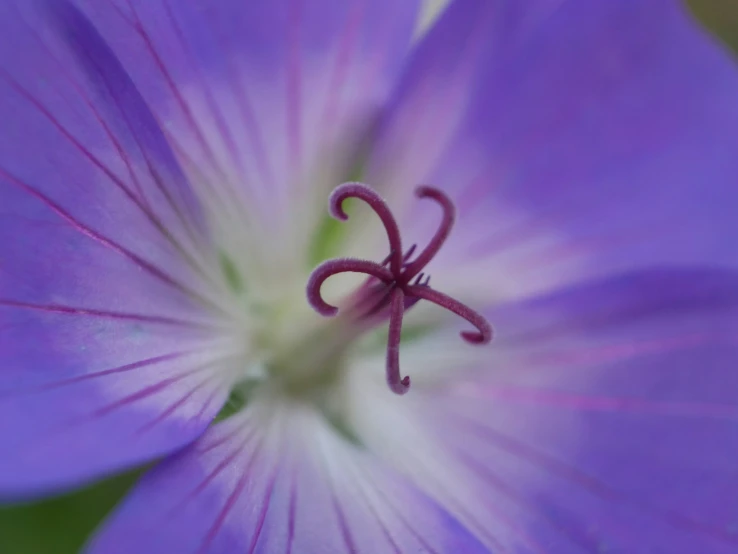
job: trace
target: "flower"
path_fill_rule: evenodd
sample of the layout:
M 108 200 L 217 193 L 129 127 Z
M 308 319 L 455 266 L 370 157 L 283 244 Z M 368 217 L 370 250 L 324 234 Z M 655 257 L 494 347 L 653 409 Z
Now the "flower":
M 0 498 L 31 499 L 159 459 L 88 545 L 89 552 L 441 553 L 734 552 L 738 541 L 738 378 L 738 281 L 736 277 L 738 74 L 729 58 L 700 31 L 677 0 L 453 1 L 428 31 L 416 31 L 419 4 L 410 0 L 105 0 L 0 2 L 0 199 Z M 474 322 L 478 346 L 458 339 L 463 324 L 427 298 Z M 368 269 L 373 278 L 331 277 L 341 269 Z

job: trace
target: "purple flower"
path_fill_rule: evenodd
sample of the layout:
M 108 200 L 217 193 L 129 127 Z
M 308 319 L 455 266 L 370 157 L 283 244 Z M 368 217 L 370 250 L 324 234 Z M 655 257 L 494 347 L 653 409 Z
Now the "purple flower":
M 699 29 L 678 0 L 455 0 L 427 32 L 419 29 L 419 2 L 409 0 L 53 0 L 0 1 L 0 499 L 23 500 L 62 491 L 121 470 L 158 461 L 88 545 L 90 553 L 303 553 L 726 554 L 738 550 L 738 184 L 738 73 L 727 55 Z M 344 269 L 372 275 L 339 275 Z

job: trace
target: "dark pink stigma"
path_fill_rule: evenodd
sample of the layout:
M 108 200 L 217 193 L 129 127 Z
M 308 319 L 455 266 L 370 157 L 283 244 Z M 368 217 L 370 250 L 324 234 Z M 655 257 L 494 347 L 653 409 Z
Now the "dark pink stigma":
M 374 303 L 369 315 L 388 308 L 389 330 L 386 364 L 387 381 L 391 390 L 398 394 L 405 394 L 411 385 L 409 376 L 401 377 L 399 365 L 399 353 L 403 313 L 421 299 L 434 303 L 462 317 L 476 327 L 478 331 L 462 331 L 460 337 L 472 344 L 486 344 L 492 339 L 492 330 L 488 321 L 481 315 L 465 305 L 446 295 L 430 288 L 430 276 L 424 277 L 423 269 L 436 255 L 448 237 L 455 220 L 455 207 L 450 199 L 440 190 L 426 186 L 417 187 L 415 193 L 418 198 L 429 198 L 439 204 L 443 211 L 442 223 L 423 251 L 411 260 L 416 248 L 415 244 L 403 254 L 399 228 L 386 202 L 372 189 L 361 183 L 344 183 L 335 189 L 329 200 L 329 210 L 333 217 L 344 221 L 349 219 L 342 206 L 345 199 L 357 198 L 367 203 L 378 215 L 386 230 L 389 239 L 390 255 L 381 263 L 353 258 L 328 260 L 317 267 L 311 274 L 307 284 L 307 298 L 315 310 L 326 317 L 338 314 L 338 308 L 325 302 L 321 295 L 321 287 L 325 280 L 331 276 L 345 272 L 365 274 L 382 283 L 382 298 Z

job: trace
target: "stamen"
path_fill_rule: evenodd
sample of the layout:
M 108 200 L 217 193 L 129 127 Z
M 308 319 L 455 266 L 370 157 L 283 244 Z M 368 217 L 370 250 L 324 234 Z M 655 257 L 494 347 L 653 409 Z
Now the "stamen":
M 403 266 L 406 266 L 410 258 L 414 252 L 417 246 L 416 244 L 413 244 L 403 256 L 402 261 Z M 393 253 L 391 253 L 381 262 L 380 266 L 385 266 L 389 263 L 393 256 Z
M 449 235 L 455 221 L 455 207 L 451 201 L 445 194 L 438 190 L 427 186 L 421 186 L 416 189 L 416 196 L 419 198 L 429 198 L 437 202 L 443 208 L 443 220 L 436 233 L 421 254 L 411 263 L 405 268 L 406 277 L 409 281 L 433 259 L 445 242 Z
M 312 272 L 307 285 L 307 298 L 314 309 L 323 315 L 334 316 L 339 309 L 324 301 L 321 295 L 321 288 L 324 281 L 332 275 L 345 272 L 363 273 L 379 280 L 379 284 L 371 280 L 360 290 L 369 295 L 368 310 L 363 312 L 363 317 L 373 317 L 388 310 L 389 330 L 386 364 L 387 383 L 392 391 L 398 394 L 405 394 L 410 387 L 410 377 L 401 377 L 399 365 L 399 351 L 403 313 L 419 300 L 423 299 L 445 308 L 465 319 L 477 328 L 477 332 L 465 331 L 460 333 L 464 340 L 472 344 L 486 344 L 492 339 L 492 328 L 484 317 L 467 306 L 448 296 L 429 287 L 430 277 L 421 271 L 433 259 L 447 239 L 455 220 L 455 208 L 451 200 L 440 190 L 427 186 L 418 187 L 415 192 L 418 198 L 429 198 L 437 202 L 443 209 L 443 218 L 440 226 L 425 248 L 413 261 L 409 261 L 416 249 L 414 244 L 403 256 L 399 228 L 388 206 L 380 196 L 366 185 L 359 183 L 345 183 L 334 190 L 329 201 L 330 213 L 339 220 L 349 219 L 341 205 L 347 198 L 357 198 L 366 202 L 380 218 L 386 230 L 390 246 L 390 255 L 380 264 L 369 261 L 351 258 L 330 260 L 321 264 Z
M 485 318 L 465 305 L 442 293 L 425 286 L 413 285 L 405 289 L 406 294 L 426 300 L 441 306 L 467 320 L 479 330 L 476 332 L 464 331 L 460 333 L 463 339 L 472 344 L 484 344 L 489 342 L 492 337 L 492 330 L 490 325 Z
M 408 250 L 405 254 L 402 260 L 403 264 L 408 264 L 409 260 L 415 251 L 417 246 L 417 244 L 413 244 Z
M 404 394 L 409 390 L 410 382 L 409 375 L 401 379 L 399 363 L 399 353 L 401 338 L 401 332 L 404 309 L 404 294 L 401 288 L 396 288 L 392 291 L 390 310 L 389 330 L 386 360 L 386 378 L 388 385 L 393 392 L 400 395 Z
M 387 284 L 391 284 L 395 278 L 388 269 L 370 261 L 351 258 L 329 260 L 320 265 L 311 273 L 307 285 L 307 298 L 314 309 L 324 316 L 335 316 L 339 309 L 325 302 L 321 295 L 321 287 L 325 280 L 334 275 L 345 272 L 362 273 L 372 276 Z
M 367 203 L 379 217 L 385 228 L 388 236 L 390 249 L 390 267 L 394 275 L 399 273 L 402 265 L 402 248 L 399 228 L 389 208 L 382 198 L 374 191 L 362 183 L 344 183 L 335 189 L 329 199 L 329 209 L 332 216 L 342 221 L 346 221 L 348 216 L 343 209 L 342 204 L 347 198 L 357 198 Z

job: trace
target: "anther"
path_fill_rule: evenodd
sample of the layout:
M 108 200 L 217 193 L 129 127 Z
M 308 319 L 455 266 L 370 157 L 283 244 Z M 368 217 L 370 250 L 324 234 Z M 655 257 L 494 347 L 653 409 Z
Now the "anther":
M 486 344 L 492 339 L 492 328 L 484 317 L 467 306 L 448 296 L 429 287 L 430 277 L 421 271 L 436 255 L 448 237 L 455 221 L 455 208 L 451 200 L 440 190 L 427 186 L 418 187 L 415 192 L 418 198 L 429 198 L 439 204 L 443 211 L 442 222 L 424 250 L 411 262 L 417 245 L 412 245 L 403 256 L 402 243 L 398 226 L 387 204 L 375 191 L 361 183 L 346 183 L 336 188 L 329 198 L 329 208 L 331 215 L 340 220 L 347 220 L 348 216 L 343 209 L 343 202 L 349 198 L 357 198 L 364 201 L 377 213 L 387 232 L 390 253 L 382 263 L 350 258 L 329 260 L 318 266 L 312 273 L 307 284 L 307 299 L 315 310 L 326 316 L 335 316 L 339 309 L 324 301 L 321 294 L 322 283 L 329 277 L 344 272 L 364 273 L 377 280 L 373 282 L 379 286 L 366 316 L 373 316 L 388 309 L 389 327 L 386 366 L 387 383 L 392 391 L 398 394 L 406 393 L 410 385 L 410 377 L 401 377 L 399 365 L 399 352 L 402 323 L 404 311 L 422 299 L 443 307 L 463 318 L 476 327 L 477 331 L 463 331 L 460 336 L 470 344 Z

